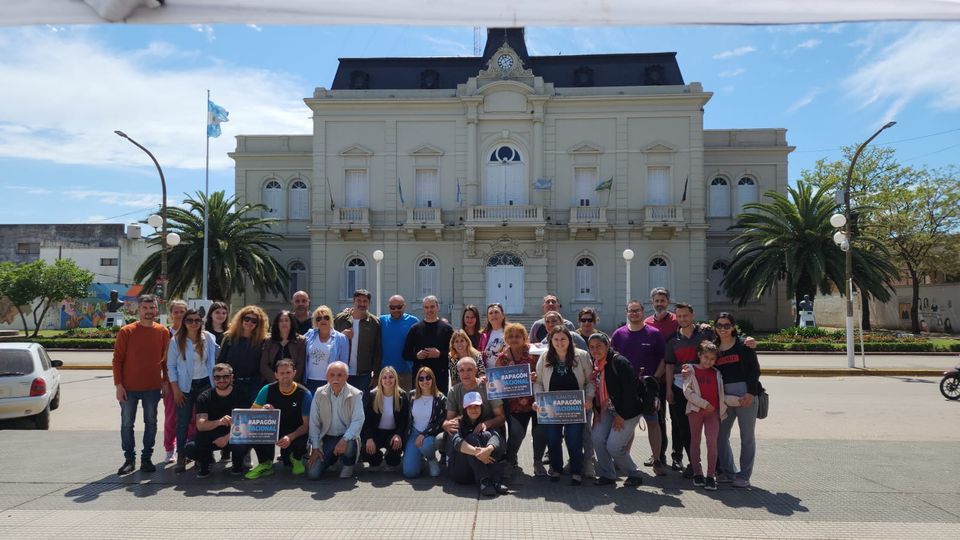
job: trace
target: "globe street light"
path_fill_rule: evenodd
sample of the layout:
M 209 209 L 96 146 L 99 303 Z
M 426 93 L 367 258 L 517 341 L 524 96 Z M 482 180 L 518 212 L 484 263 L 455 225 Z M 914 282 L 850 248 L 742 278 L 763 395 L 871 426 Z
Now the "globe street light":
M 376 312 L 378 316 L 382 314 L 381 309 L 381 263 L 384 258 L 384 252 L 378 249 L 373 252 L 372 256 L 376 264 Z
M 853 231 L 851 225 L 850 190 L 853 171 L 858 158 L 867 145 L 883 131 L 893 126 L 897 123 L 893 121 L 887 123 L 879 129 L 870 137 L 858 147 L 848 168 L 845 180 L 843 193 L 844 209 L 842 224 L 833 226 L 843 227 L 842 238 L 838 242 L 836 234 L 834 239 L 845 253 L 846 327 L 846 343 L 848 368 L 854 368 L 854 345 L 852 285 L 852 265 Z M 837 215 L 831 217 L 831 224 L 842 222 Z
M 621 253 L 626 265 L 626 294 L 625 307 L 630 302 L 631 298 L 631 267 L 630 269 L 631 261 L 635 255 L 634 250 L 627 248 Z
M 155 228 L 159 225 L 161 229 L 161 270 L 160 277 L 157 281 L 158 289 L 160 293 L 156 295 L 162 300 L 166 292 L 167 272 L 167 252 L 168 246 L 174 246 L 180 243 L 180 237 L 175 233 L 167 234 L 167 193 L 164 174 L 157 160 L 149 150 L 120 130 L 115 130 L 114 133 L 121 137 L 126 139 L 139 148 L 149 156 L 157 168 L 160 178 L 162 190 L 162 204 L 159 216 L 152 216 L 148 219 L 148 223 Z M 159 223 L 154 218 L 159 218 Z

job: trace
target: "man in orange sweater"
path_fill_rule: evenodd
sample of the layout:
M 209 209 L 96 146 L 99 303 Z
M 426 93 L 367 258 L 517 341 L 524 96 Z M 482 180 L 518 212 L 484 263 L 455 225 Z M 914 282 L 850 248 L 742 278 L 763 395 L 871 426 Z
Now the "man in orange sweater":
M 144 422 L 143 444 L 140 471 L 148 473 L 156 472 L 156 468 L 152 461 L 153 447 L 156 440 L 158 404 L 162 396 L 162 388 L 167 378 L 165 359 L 170 340 L 170 333 L 165 327 L 155 321 L 158 315 L 158 301 L 154 295 L 141 295 L 138 300 L 139 322 L 126 325 L 118 332 L 113 355 L 113 375 L 116 388 L 116 396 L 121 408 L 121 444 L 125 460 L 116 474 L 123 475 L 132 473 L 135 468 L 135 450 L 134 427 L 138 402 L 142 403 Z

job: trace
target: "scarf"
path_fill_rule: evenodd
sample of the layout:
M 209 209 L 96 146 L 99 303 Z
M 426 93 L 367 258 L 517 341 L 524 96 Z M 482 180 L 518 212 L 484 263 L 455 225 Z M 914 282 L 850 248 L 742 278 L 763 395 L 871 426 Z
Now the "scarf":
M 597 390 L 597 397 L 601 414 L 602 415 L 608 407 L 609 399 L 609 395 L 607 390 L 605 368 L 608 362 L 609 353 L 598 361 L 595 361 L 594 374 Z

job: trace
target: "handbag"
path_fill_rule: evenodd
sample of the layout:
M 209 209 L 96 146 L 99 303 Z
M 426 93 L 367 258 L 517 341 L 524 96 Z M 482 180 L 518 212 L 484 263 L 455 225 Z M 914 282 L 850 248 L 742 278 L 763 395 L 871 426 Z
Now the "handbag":
M 765 389 L 762 389 L 756 399 L 758 400 L 757 417 L 759 419 L 764 419 L 767 417 L 769 408 L 769 396 Z

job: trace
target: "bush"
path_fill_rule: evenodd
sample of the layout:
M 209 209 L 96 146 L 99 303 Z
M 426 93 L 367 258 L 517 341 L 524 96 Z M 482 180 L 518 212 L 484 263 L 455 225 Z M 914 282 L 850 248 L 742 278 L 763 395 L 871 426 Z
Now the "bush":
M 49 349 L 91 349 L 112 350 L 115 343 L 115 338 L 76 338 L 58 337 L 48 338 L 40 337 L 33 339 L 21 336 L 4 340 L 6 342 L 35 342 L 40 344 Z
M 113 327 L 99 328 L 74 328 L 66 330 L 58 337 L 69 338 L 91 339 L 110 338 L 115 338 L 120 328 L 118 325 Z
M 954 343 L 949 346 L 949 351 L 952 352 L 960 352 L 960 343 Z
M 788 343 L 772 341 L 758 341 L 757 350 L 763 352 L 786 351 L 801 351 L 816 352 L 845 351 L 845 343 L 815 342 L 796 342 Z M 864 346 L 867 352 L 932 352 L 935 348 L 932 342 L 865 342 Z M 859 342 L 855 350 L 859 350 Z M 956 346 L 960 351 L 960 345 Z

